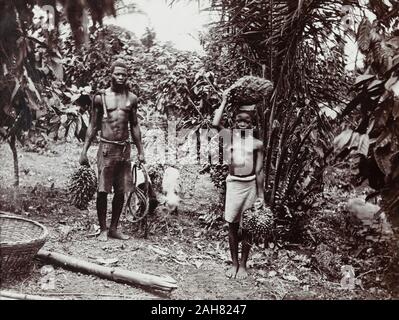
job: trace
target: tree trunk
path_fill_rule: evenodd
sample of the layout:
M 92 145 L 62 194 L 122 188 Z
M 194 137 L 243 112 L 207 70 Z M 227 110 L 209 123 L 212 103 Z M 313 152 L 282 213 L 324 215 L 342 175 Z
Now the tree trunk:
M 136 272 L 122 269 L 102 266 L 70 256 L 58 253 L 41 250 L 37 253 L 36 257 L 46 262 L 46 263 L 55 264 L 81 272 L 96 275 L 102 278 L 105 278 L 110 280 L 123 282 L 166 291 L 171 291 L 177 288 L 176 281 L 169 277 L 163 277 Z
M 14 173 L 14 186 L 17 187 L 19 186 L 19 173 L 18 156 L 16 146 L 16 137 L 15 135 L 11 135 L 9 142 L 10 147 L 13 155 Z
M 15 134 L 12 134 L 8 142 L 10 146 L 13 155 L 14 173 L 14 182 L 13 184 L 14 188 L 13 193 L 13 197 L 15 208 L 15 212 L 23 212 L 23 206 L 21 202 L 19 188 L 19 172 L 18 155 L 16 145 L 16 138 Z

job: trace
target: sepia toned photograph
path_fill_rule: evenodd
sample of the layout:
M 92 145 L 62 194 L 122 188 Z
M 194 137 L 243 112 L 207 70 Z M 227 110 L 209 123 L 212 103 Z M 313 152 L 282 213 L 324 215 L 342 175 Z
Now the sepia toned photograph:
M 145 303 L 136 311 L 146 317 L 167 315 L 176 318 L 193 316 L 252 315 L 256 307 L 250 301 L 301 300 L 399 300 L 399 0 L 28 0 L 22 1 L 0 0 L 0 300 L 133 300 Z

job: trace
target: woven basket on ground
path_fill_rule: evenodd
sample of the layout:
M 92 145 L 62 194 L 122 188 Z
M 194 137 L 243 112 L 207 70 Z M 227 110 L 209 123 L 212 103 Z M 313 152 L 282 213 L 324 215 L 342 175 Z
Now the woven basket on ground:
M 48 233 L 46 227 L 34 221 L 14 216 L 0 214 L 0 281 L 3 280 L 13 278 L 19 278 L 30 272 L 33 265 L 33 259 L 36 254 L 45 243 Z

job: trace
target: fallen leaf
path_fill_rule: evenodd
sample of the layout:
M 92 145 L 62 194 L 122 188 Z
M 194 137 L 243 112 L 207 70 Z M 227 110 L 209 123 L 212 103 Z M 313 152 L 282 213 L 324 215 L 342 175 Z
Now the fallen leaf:
M 172 258 L 173 261 L 181 265 L 191 265 L 187 262 L 182 262 L 176 259 L 177 258 Z
M 262 254 L 258 252 L 254 254 L 253 253 L 252 258 L 253 260 L 260 259 L 262 258 Z
M 180 260 L 178 261 L 186 262 L 187 258 L 187 256 L 183 255 L 179 254 L 181 255 L 176 256 L 175 259 Z
M 61 225 L 59 228 L 59 230 L 63 237 L 67 237 L 68 235 L 73 229 L 72 227 L 65 225 Z
M 264 283 L 268 282 L 268 280 L 264 278 L 258 278 L 257 277 L 256 282 L 263 283 Z
M 275 277 L 277 274 L 277 272 L 273 270 L 274 271 L 271 271 L 268 273 L 268 277 Z
M 88 236 L 90 237 L 99 235 L 100 233 L 100 227 L 96 225 L 93 224 L 92 228 L 91 229 L 92 232 L 87 235 Z
M 266 271 L 262 270 L 258 270 L 258 272 L 257 272 L 259 276 L 264 277 L 266 277 L 267 276 Z
M 283 275 L 282 278 L 289 281 L 295 281 L 300 282 L 300 281 L 296 276 L 292 275 Z
M 167 249 L 162 249 L 151 245 L 150 244 L 147 248 L 159 254 L 164 255 L 164 256 L 169 255 L 169 251 L 168 253 Z

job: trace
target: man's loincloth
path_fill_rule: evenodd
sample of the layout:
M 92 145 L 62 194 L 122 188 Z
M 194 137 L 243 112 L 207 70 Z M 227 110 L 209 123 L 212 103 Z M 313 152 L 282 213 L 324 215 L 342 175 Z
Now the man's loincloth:
M 100 138 L 100 143 L 97 155 L 98 177 L 98 192 L 102 192 L 111 193 L 113 187 L 115 193 L 127 193 L 133 191 L 133 183 L 131 169 L 131 162 L 130 157 L 131 147 L 128 141 L 121 142 L 117 141 L 110 141 Z
M 235 223 L 240 222 L 241 216 L 246 209 L 251 208 L 254 203 L 256 199 L 257 191 L 256 180 L 256 176 L 252 175 L 247 177 L 241 177 L 230 175 L 226 178 L 226 192 L 225 215 L 225 220 L 230 223 Z

